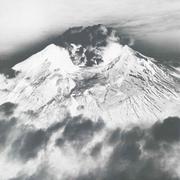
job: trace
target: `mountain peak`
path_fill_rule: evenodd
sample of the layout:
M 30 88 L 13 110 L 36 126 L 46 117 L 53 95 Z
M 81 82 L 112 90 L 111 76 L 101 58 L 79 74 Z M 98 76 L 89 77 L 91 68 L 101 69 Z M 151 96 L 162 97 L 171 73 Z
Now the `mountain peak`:
M 68 52 L 65 48 L 57 46 L 54 44 L 50 44 L 44 49 L 38 53 L 32 56 L 26 60 L 14 66 L 13 69 L 17 71 L 29 73 L 31 74 L 42 71 L 44 68 L 44 70 L 48 68 L 48 70 L 52 72 L 53 71 L 60 70 L 62 74 L 63 73 L 70 73 L 76 70 L 79 67 L 77 67 L 73 64 L 71 60 Z

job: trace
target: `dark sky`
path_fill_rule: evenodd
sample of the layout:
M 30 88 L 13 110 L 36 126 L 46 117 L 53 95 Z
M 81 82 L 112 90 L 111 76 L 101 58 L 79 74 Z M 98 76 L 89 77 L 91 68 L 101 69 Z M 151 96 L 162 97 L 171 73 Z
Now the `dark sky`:
M 132 47 L 146 55 L 175 62 L 179 62 L 180 52 L 180 0 L 99 0 L 94 1 L 84 0 L 30 0 L 32 1 L 24 0 L 0 0 L 0 68 L 13 64 L 26 58 L 45 47 L 48 44 L 57 36 L 70 27 L 82 25 L 85 26 L 100 23 L 113 26 L 118 29 L 119 33 L 131 37 L 132 41 Z

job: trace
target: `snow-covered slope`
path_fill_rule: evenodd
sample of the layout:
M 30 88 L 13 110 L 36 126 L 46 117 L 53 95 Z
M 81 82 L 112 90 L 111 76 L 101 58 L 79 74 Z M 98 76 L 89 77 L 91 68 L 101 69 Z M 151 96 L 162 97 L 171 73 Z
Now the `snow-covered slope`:
M 82 114 L 95 120 L 101 117 L 111 124 L 119 124 L 122 126 L 131 123 L 140 123 L 144 121 L 152 123 L 158 119 L 162 119 L 168 115 L 175 115 L 180 112 L 178 108 L 179 100 L 176 90 L 176 85 L 171 76 L 153 63 L 153 59 L 145 57 L 127 46 L 119 46 L 113 54 L 111 48 L 111 43 L 103 52 L 105 62 L 97 66 L 90 67 L 82 66 L 77 66 L 72 63 L 67 50 L 61 47 L 51 44 L 43 50 L 24 61 L 14 66 L 13 69 L 19 72 L 18 76 L 13 79 L 5 80 L 1 86 L 1 102 L 10 102 L 18 104 L 18 116 L 25 116 L 29 123 L 34 122 L 45 128 L 47 123 L 49 123 L 49 117 L 54 121 L 60 118 L 59 113 L 63 115 L 65 111 L 75 115 Z M 27 116 L 28 112 L 32 112 L 38 115 L 36 121 L 32 121 L 33 116 Z M 106 60 L 108 56 L 109 61 Z M 110 57 L 112 52 L 112 58 Z

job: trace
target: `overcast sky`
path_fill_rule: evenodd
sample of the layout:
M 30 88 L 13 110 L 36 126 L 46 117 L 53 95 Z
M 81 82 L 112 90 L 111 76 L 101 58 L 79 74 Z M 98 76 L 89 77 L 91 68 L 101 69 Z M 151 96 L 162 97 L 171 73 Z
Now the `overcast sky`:
M 84 25 L 84 26 L 94 24 L 101 23 L 117 27 L 120 33 L 130 35 L 135 41 L 134 47 L 148 55 L 160 57 L 172 57 L 178 59 L 180 56 L 180 0 L 90 0 L 13 0 L 0 0 L 0 60 L 14 59 L 22 59 L 37 51 L 43 47 L 43 45 L 47 44 L 49 39 L 58 35 L 71 26 Z

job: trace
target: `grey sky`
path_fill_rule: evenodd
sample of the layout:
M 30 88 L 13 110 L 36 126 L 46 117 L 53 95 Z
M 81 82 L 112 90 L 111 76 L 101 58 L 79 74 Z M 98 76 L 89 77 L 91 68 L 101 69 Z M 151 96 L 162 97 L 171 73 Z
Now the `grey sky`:
M 15 54 L 14 59 L 20 58 L 18 59 L 24 58 L 34 52 L 39 45 L 45 44 L 46 40 L 56 36 L 71 26 L 88 25 L 100 23 L 113 25 L 119 29 L 120 33 L 122 32 L 131 36 L 135 39 L 135 48 L 143 51 L 148 55 L 159 53 L 162 54 L 165 49 L 166 54 L 169 53 L 170 57 L 174 54 L 174 58 L 180 57 L 180 11 L 180 0 L 95 0 L 49 0 L 0 0 L 0 60 L 13 59 L 13 55 Z M 143 48 L 145 43 L 147 46 L 145 50 Z M 28 52 L 28 47 L 31 51 Z

